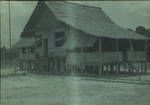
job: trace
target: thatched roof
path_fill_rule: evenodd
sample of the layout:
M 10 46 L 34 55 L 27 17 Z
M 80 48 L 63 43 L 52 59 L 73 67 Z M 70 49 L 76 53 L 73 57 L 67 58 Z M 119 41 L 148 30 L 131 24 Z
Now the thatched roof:
M 57 19 L 77 29 L 89 34 L 102 37 L 107 37 L 121 39 L 119 38 L 134 39 L 147 39 L 147 37 L 145 37 L 134 32 L 132 32 L 119 26 L 112 21 L 105 13 L 101 8 L 88 6 L 71 3 L 67 2 L 53 1 L 45 1 L 45 2 L 49 9 L 53 12 Z
M 67 38 L 65 44 L 64 42 L 63 48 L 72 49 L 79 47 L 86 47 L 93 46 L 93 45 L 95 42 L 97 38 L 97 37 L 86 34 L 79 31 L 75 31 L 75 30 L 68 33 L 69 34 Z
M 21 33 L 21 37 L 31 37 L 35 35 L 35 31 L 33 30 L 26 30 L 28 31 L 24 31 Z
M 48 12 L 52 12 L 52 13 L 57 20 L 63 23 L 68 25 L 76 30 L 83 33 L 80 35 L 76 34 L 76 37 L 73 37 L 72 40 L 68 40 L 64 43 L 67 43 L 63 46 L 67 48 L 72 48 L 80 46 L 82 46 L 84 47 L 93 45 L 96 39 L 94 38 L 99 37 L 104 37 L 120 39 L 148 39 L 148 38 L 139 34 L 128 30 L 119 26 L 110 19 L 101 8 L 97 7 L 88 6 L 71 3 L 67 2 L 53 1 L 39 1 L 33 13 L 25 27 L 23 32 L 22 32 L 21 36 L 24 36 L 25 39 L 22 39 L 19 43 L 18 45 L 21 46 L 30 46 L 33 40 L 29 38 L 32 37 L 31 35 L 35 34 L 34 26 L 42 14 L 41 13 L 46 10 Z M 25 36 L 30 36 L 27 40 L 25 37 Z M 29 41 L 31 43 L 25 43 Z M 52 23 L 46 22 L 50 24 Z

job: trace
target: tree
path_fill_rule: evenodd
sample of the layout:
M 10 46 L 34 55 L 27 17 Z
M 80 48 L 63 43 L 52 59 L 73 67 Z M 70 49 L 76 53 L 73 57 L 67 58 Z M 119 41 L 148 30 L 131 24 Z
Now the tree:
M 146 31 L 146 36 L 150 37 L 150 29 L 149 27 Z
M 136 32 L 140 34 L 145 35 L 146 29 L 144 26 L 140 26 L 136 27 L 135 33 Z
M 146 29 L 144 26 L 140 26 L 136 27 L 136 28 L 135 32 L 145 36 L 150 37 L 150 28 Z

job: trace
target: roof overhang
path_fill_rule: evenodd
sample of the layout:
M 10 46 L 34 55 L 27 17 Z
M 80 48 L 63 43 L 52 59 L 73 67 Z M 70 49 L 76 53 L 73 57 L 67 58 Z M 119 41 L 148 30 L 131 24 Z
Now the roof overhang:
M 14 46 L 14 47 L 19 48 L 29 47 L 33 47 L 35 45 L 34 38 L 30 37 L 26 37 L 28 38 L 23 38 L 18 41 Z

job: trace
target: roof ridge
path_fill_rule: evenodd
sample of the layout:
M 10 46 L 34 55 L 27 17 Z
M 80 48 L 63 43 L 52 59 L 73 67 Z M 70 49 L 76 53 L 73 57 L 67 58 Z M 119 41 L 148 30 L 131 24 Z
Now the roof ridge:
M 68 2 L 68 1 L 52 1 L 52 2 L 56 2 L 56 3 L 59 2 L 59 3 L 67 3 L 67 4 L 71 4 L 71 5 L 78 5 L 78 6 L 87 7 L 87 8 L 95 8 L 95 9 L 100 9 L 101 10 L 102 8 L 97 6 L 87 5 L 86 4 L 75 3 L 75 2 Z M 51 1 L 50 1 L 51 2 Z
M 74 5 L 79 5 L 85 7 L 94 8 L 99 9 L 103 9 L 100 7 L 91 5 L 83 4 L 73 2 L 63 1 Z

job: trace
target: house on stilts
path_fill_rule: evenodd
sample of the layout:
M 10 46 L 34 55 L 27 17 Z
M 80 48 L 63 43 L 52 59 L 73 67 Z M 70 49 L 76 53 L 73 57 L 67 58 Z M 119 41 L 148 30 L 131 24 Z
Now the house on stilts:
M 21 35 L 21 39 L 17 44 L 16 42 L 16 47 L 20 49 L 19 64 L 19 68 L 22 70 L 27 70 L 31 72 L 41 73 L 62 74 L 69 74 L 92 75 L 110 74 L 129 73 L 147 73 L 147 64 L 146 45 L 148 38 L 134 32 L 121 27 L 111 20 L 100 7 L 95 7 L 77 4 L 68 2 L 54 1 L 39 1 L 32 15 L 26 25 Z

